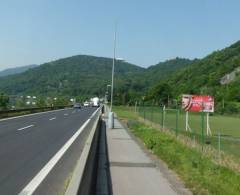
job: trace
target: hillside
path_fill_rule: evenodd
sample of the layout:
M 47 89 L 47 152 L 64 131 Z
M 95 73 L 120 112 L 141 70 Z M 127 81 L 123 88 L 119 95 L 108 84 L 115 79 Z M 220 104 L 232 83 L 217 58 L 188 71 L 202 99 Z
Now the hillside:
M 177 87 L 176 92 L 179 93 L 181 92 L 186 93 L 208 93 L 213 94 L 216 92 L 215 89 L 226 88 L 222 85 L 220 83 L 221 78 L 226 74 L 233 71 L 236 68 L 240 66 L 240 41 L 231 46 L 220 51 L 214 52 L 203 59 L 198 61 L 187 68 L 182 70 L 172 78 L 168 80 L 172 85 L 177 83 Z M 238 81 L 237 77 L 236 80 L 229 85 L 234 85 L 234 83 Z
M 162 80 L 167 78 L 174 73 L 178 72 L 177 71 L 182 69 L 197 61 L 198 60 L 191 60 L 177 57 L 177 58 L 165 61 L 166 62 L 161 62 L 148 68 L 147 69 L 144 76 L 148 81 L 150 85 L 154 85 L 157 81 Z
M 83 95 L 103 95 L 106 90 L 106 85 L 110 83 L 111 79 L 112 61 L 110 58 L 106 58 L 82 55 L 75 56 L 58 60 L 44 64 L 20 74 L 8 76 L 0 79 L 0 90 L 8 94 L 24 94 L 47 95 L 66 95 L 70 96 Z M 134 86 L 133 75 L 136 75 L 144 71 L 144 69 L 129 63 L 122 61 L 117 61 L 115 70 L 117 83 L 115 88 L 121 88 L 126 85 L 127 85 L 129 89 Z M 141 86 L 141 82 L 136 84 Z
M 38 66 L 33 64 L 31 65 L 22 66 L 20 67 L 10 68 L 0 71 L 0 77 L 11 75 L 18 74 L 26 71 L 30 69 L 31 68 L 37 67 Z
M 180 97 L 182 93 L 183 94 L 201 94 L 214 95 L 218 110 L 219 108 L 226 109 L 226 106 L 230 106 L 227 108 L 235 110 L 240 109 L 239 103 L 240 101 L 240 92 L 239 88 L 240 84 L 240 76 L 238 72 L 236 74 L 233 80 L 225 85 L 221 84 L 222 78 L 228 74 L 232 74 L 232 72 L 237 70 L 240 66 L 240 41 L 220 51 L 216 51 L 202 59 L 194 62 L 188 66 L 180 70 L 176 73 L 162 81 L 158 85 L 166 83 L 171 87 L 171 92 L 169 89 L 169 93 L 171 93 L 172 98 Z M 152 95 L 154 90 L 162 87 L 156 87 L 151 90 Z
M 17 75 L 13 75 L 0 78 L 0 90 L 5 93 L 11 95 L 30 95 L 53 96 L 57 95 L 66 96 L 89 96 L 96 95 L 103 96 L 106 90 L 106 86 L 111 83 L 112 59 L 107 58 L 83 55 L 78 55 L 46 63 Z M 123 61 L 117 61 L 115 68 L 115 80 L 114 91 L 115 98 L 120 103 L 125 103 L 134 98 L 143 96 L 148 89 L 158 81 L 164 78 L 189 64 L 192 61 L 185 59 L 176 58 L 176 59 L 171 60 L 157 64 L 146 69 Z

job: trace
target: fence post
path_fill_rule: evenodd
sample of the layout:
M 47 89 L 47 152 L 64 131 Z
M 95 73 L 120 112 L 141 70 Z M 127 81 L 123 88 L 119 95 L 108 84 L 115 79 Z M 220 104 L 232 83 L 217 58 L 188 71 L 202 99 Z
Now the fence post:
M 143 110 L 144 114 L 143 112 L 144 116 L 144 124 L 145 122 L 145 103 L 143 101 Z
M 140 114 L 141 104 L 141 102 L 140 101 L 136 102 L 138 103 L 137 111 L 138 115 Z
M 221 160 L 221 135 L 219 131 L 218 133 L 218 157 L 219 163 Z
M 159 120 L 160 118 L 159 122 L 160 128 L 161 130 L 162 120 L 162 108 L 160 106 L 160 117 Z
M 164 124 L 165 110 L 165 106 L 163 106 L 162 111 L 162 130 L 164 130 Z
M 151 107 L 151 126 L 153 126 L 153 104 Z
M 179 115 L 179 111 L 180 110 L 176 109 L 176 138 L 178 135 L 178 123 Z
M 135 101 L 135 103 L 134 112 L 137 113 L 137 101 Z
M 204 141 L 205 141 L 204 138 L 204 113 L 202 110 L 201 115 L 201 120 L 202 134 L 202 149 L 203 151 Z

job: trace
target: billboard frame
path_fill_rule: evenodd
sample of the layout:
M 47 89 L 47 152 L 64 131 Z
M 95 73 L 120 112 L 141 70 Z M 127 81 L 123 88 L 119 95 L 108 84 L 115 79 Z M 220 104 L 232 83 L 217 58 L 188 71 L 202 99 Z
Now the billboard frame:
M 210 126 L 210 122 L 209 115 L 210 112 L 212 113 L 214 112 L 214 99 L 212 96 L 204 95 L 193 95 L 183 94 L 182 97 L 182 108 L 185 112 L 186 113 L 185 120 L 185 131 L 192 131 L 190 126 L 189 123 L 189 111 L 192 107 L 192 104 L 195 102 L 188 102 L 188 104 L 184 105 L 183 106 L 184 100 L 184 95 L 187 99 L 187 96 L 189 99 L 193 97 L 202 98 L 202 101 L 200 105 L 198 102 L 196 102 L 194 103 L 199 105 L 201 109 L 197 108 L 200 110 L 198 111 L 191 110 L 193 111 L 191 112 L 200 112 L 202 116 L 202 121 L 201 119 L 202 127 L 202 135 L 204 131 L 204 113 L 206 113 L 206 129 L 207 136 L 212 135 L 211 129 Z M 205 102 L 205 103 L 209 103 L 209 109 L 208 107 L 209 112 L 206 112 L 206 109 L 204 110 L 204 98 L 207 98 L 212 99 L 212 102 Z M 189 101 L 191 101 L 190 99 Z

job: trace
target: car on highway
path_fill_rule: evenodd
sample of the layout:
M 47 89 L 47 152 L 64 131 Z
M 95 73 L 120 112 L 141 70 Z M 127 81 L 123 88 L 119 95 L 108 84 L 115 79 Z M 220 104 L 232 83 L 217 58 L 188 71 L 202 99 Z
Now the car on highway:
M 84 107 L 86 107 L 90 106 L 90 103 L 87 101 L 86 100 L 83 104 Z
M 75 103 L 73 106 L 73 108 L 77 109 L 81 109 L 81 104 L 79 103 Z
M 92 103 L 92 106 L 95 107 L 99 107 L 100 105 L 100 101 L 98 97 L 95 97 L 91 99 Z

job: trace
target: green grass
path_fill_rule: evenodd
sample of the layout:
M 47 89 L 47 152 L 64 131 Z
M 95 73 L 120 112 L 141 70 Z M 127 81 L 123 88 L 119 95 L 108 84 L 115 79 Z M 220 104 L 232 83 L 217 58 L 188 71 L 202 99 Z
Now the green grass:
M 223 151 L 238 158 L 239 163 L 240 161 L 240 117 L 226 116 L 215 115 L 210 117 L 210 126 L 212 133 L 213 137 L 206 136 L 206 115 L 204 119 L 205 121 L 204 136 L 204 140 L 211 144 L 214 148 L 218 149 L 218 140 L 217 136 L 219 132 L 221 135 L 221 151 Z M 189 113 L 189 124 L 192 130 L 192 133 L 186 133 L 185 128 L 185 112 L 180 112 L 178 119 L 178 132 L 193 138 L 200 143 L 202 142 L 202 132 L 201 113 Z M 139 112 L 141 117 L 144 117 L 149 120 L 162 125 L 162 110 L 159 108 L 153 107 L 147 107 L 143 108 L 140 108 Z M 176 110 L 166 110 L 165 113 L 164 127 L 171 130 L 176 131 Z M 145 114 L 143 113 L 145 108 Z M 233 140 L 229 140 L 230 137 Z
M 135 120 L 137 115 L 133 113 L 131 109 L 126 109 L 123 107 L 117 107 L 113 109 L 115 110 L 121 118 L 128 119 L 128 124 L 133 134 L 140 138 L 145 144 L 147 148 L 153 151 L 153 153 L 166 162 L 170 168 L 174 170 L 186 184 L 187 187 L 191 189 L 194 194 L 214 194 L 219 195 L 224 194 L 232 195 L 239 194 L 240 190 L 240 177 L 239 173 L 235 172 L 230 169 L 215 164 L 208 157 L 203 157 L 201 153 L 182 144 L 181 142 L 177 141 L 175 137 L 153 128 L 144 125 Z
M 226 135 L 236 137 L 240 137 L 240 118 L 238 117 L 229 116 L 213 115 L 215 116 L 210 116 L 210 127 L 212 131 L 212 133 L 217 135 L 219 131 L 222 135 Z M 157 123 L 161 124 L 162 114 L 160 107 L 158 108 L 154 108 L 148 107 L 146 108 L 145 109 L 145 117 L 150 120 L 152 120 Z M 201 114 L 189 113 L 189 123 L 191 128 L 193 132 L 200 133 L 201 131 Z M 171 128 L 171 129 L 175 129 L 176 125 L 176 111 L 169 110 L 165 110 L 165 126 Z M 180 132 L 185 130 L 185 114 L 184 112 L 180 112 L 179 119 L 179 128 Z M 140 107 L 140 114 L 143 118 L 144 114 L 144 109 Z M 204 119 L 206 123 L 206 115 Z
M 142 124 L 134 124 L 131 128 L 136 136 L 143 140 L 146 145 L 148 149 L 150 149 L 158 156 L 168 164 L 169 168 L 175 170 L 181 177 L 186 183 L 189 188 L 196 194 L 208 194 L 207 191 L 210 194 L 239 194 L 240 190 L 240 175 L 236 173 L 229 169 L 219 166 L 215 164 L 209 159 L 203 157 L 200 153 L 181 144 L 177 142 L 175 138 L 155 129 L 147 127 Z
M 134 112 L 134 107 L 118 106 L 114 106 L 113 109 L 113 111 L 117 113 L 117 116 L 121 118 L 132 119 L 137 119 L 138 116 L 137 113 Z

